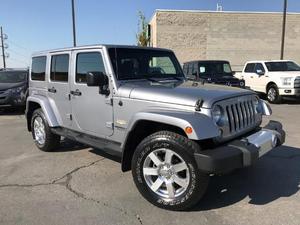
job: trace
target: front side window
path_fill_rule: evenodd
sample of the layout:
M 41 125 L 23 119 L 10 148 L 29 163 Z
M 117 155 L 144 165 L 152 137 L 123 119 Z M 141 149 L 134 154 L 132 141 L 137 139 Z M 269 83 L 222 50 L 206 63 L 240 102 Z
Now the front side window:
M 265 70 L 262 64 L 261 63 L 257 63 L 255 66 L 255 72 L 259 71 L 264 72 L 265 72 Z
M 69 62 L 69 55 L 67 54 L 63 54 L 65 55 L 56 55 L 52 56 L 51 63 L 51 70 L 50 77 L 51 81 L 62 82 L 68 82 L 68 78 Z
M 38 81 L 45 81 L 46 62 L 46 56 L 40 56 L 38 57 L 33 57 L 32 59 L 31 76 L 31 80 Z
M 184 74 L 187 75 L 188 75 L 188 64 L 184 64 L 183 69 Z
M 0 72 L 0 83 L 15 83 L 26 82 L 27 80 L 27 72 L 25 71 L 4 71 Z
M 99 52 L 89 52 L 87 53 L 81 53 L 77 54 L 76 71 L 76 82 L 79 83 L 86 83 L 86 74 L 89 72 L 100 72 L 105 73 L 105 69 L 103 61 L 102 56 Z
M 173 53 L 168 51 L 158 50 L 139 49 L 131 48 L 109 48 L 109 53 L 114 70 L 116 75 L 119 80 L 138 79 L 156 78 L 173 77 L 184 77 L 181 67 Z
M 284 62 L 266 62 L 265 64 L 268 69 L 268 71 L 272 72 L 276 72 L 293 71 L 300 71 L 300 66 L 295 63 L 291 61 L 288 61 Z

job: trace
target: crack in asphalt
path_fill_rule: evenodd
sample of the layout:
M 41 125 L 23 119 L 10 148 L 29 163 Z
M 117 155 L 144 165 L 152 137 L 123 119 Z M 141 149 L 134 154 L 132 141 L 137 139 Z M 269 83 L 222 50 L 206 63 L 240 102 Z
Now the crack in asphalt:
M 43 183 L 31 184 L 8 184 L 0 185 L 0 188 L 13 187 L 30 187 L 45 186 L 55 184 L 60 184 L 57 182 L 76 172 L 84 168 L 90 167 L 91 166 L 99 162 L 104 160 L 106 158 L 102 158 L 85 165 L 81 166 L 74 169 L 62 176 L 63 177 L 57 178 L 55 179 L 50 182 Z
M 107 158 L 102 158 L 88 164 L 78 167 L 65 174 L 61 177 L 55 179 L 50 182 L 45 183 L 29 184 L 8 184 L 0 185 L 0 188 L 15 187 L 22 187 L 20 188 L 44 186 L 53 185 L 61 185 L 65 186 L 66 189 L 72 193 L 77 197 L 88 201 L 91 201 L 109 208 L 117 210 L 123 214 L 126 215 L 131 215 L 135 217 L 141 225 L 143 224 L 141 217 L 137 214 L 130 213 L 122 208 L 117 207 L 113 206 L 106 202 L 102 202 L 98 200 L 85 196 L 84 194 L 77 191 L 72 188 L 70 183 L 72 179 L 72 175 L 82 169 L 90 167 L 96 164 L 101 161 L 105 160 Z M 64 179 L 66 179 L 65 181 L 61 182 L 60 181 Z

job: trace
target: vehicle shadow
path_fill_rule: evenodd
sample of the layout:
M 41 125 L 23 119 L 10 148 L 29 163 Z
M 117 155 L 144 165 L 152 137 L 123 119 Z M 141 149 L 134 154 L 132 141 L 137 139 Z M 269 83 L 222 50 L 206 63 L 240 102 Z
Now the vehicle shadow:
M 2 107 L 4 108 L 0 108 L 0 116 L 14 116 L 23 115 L 25 114 L 25 110 L 21 108 L 10 108 Z
M 294 105 L 296 105 L 300 104 L 300 98 L 291 98 L 285 97 L 284 99 L 283 97 L 282 104 Z
M 94 148 L 88 152 L 91 152 L 92 153 L 100 156 L 111 160 L 116 162 L 121 163 L 121 157 L 119 156 L 110 154 L 101 149 Z
M 203 211 L 225 207 L 236 203 L 244 199 L 249 199 L 249 204 L 260 205 L 264 205 L 283 197 L 288 197 L 293 195 L 298 192 L 300 181 L 300 166 L 299 162 L 300 158 L 300 149 L 286 146 L 282 146 L 273 150 L 263 157 L 252 167 L 234 171 L 231 175 L 217 176 L 212 177 L 208 190 L 204 197 L 196 207 L 191 211 Z
M 67 152 L 78 151 L 89 148 L 89 146 L 85 145 L 75 141 L 65 138 L 61 141 L 59 148 L 55 149 L 54 153 L 61 152 Z

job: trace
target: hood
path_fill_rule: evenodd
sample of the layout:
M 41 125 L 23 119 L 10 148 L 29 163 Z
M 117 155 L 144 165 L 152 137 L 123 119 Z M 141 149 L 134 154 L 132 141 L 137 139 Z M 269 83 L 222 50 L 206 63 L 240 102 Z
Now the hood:
M 18 87 L 26 85 L 26 82 L 21 82 L 17 83 L 0 83 L 0 91 L 3 91 L 9 89 Z
M 119 95 L 133 99 L 150 101 L 183 105 L 188 106 L 195 106 L 197 101 L 200 99 L 203 100 L 202 108 L 210 108 L 214 102 L 225 99 L 245 95 L 254 94 L 254 92 L 248 90 L 226 86 L 222 86 L 218 85 L 189 81 L 168 83 L 163 84 L 147 82 L 126 83 L 121 86 L 119 90 Z

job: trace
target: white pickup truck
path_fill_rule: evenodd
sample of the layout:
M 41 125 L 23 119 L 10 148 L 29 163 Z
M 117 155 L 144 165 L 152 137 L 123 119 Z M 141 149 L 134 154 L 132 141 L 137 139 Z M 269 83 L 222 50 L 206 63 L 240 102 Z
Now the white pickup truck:
M 235 76 L 240 79 L 244 79 L 246 87 L 248 87 L 253 90 L 260 93 L 266 94 L 269 102 L 274 103 L 280 103 L 283 96 L 287 96 L 300 97 L 300 66 L 294 62 L 289 60 L 274 60 L 272 61 L 250 61 L 246 63 L 244 68 L 241 73 L 236 73 Z

